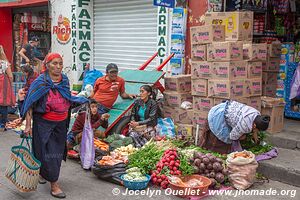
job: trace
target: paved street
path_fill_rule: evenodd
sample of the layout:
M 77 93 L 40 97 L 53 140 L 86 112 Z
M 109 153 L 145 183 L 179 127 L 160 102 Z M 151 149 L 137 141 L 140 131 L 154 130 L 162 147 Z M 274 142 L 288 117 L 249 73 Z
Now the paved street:
M 137 200 L 144 198 L 150 199 L 148 196 L 138 196 L 118 195 L 117 197 L 112 194 L 112 189 L 118 187 L 122 192 L 126 191 L 122 187 L 99 180 L 89 171 L 84 171 L 77 162 L 68 159 L 67 162 L 62 164 L 62 168 L 60 182 L 61 186 L 67 195 L 67 199 L 78 200 L 84 199 L 99 200 L 122 199 L 126 200 L 130 199 Z M 37 192 L 27 193 L 21 193 L 4 177 L 4 173 L 10 152 L 10 147 L 17 144 L 20 140 L 13 131 L 2 133 L 0 133 L 0 200 L 22 200 L 20 199 L 36 200 L 55 199 L 50 196 L 49 188 L 49 184 L 43 185 L 39 185 Z M 300 199 L 300 189 L 292 186 L 273 181 L 262 185 L 256 184 L 253 189 L 265 190 L 274 189 L 278 191 L 282 189 L 291 190 L 298 190 L 297 196 L 293 198 L 289 196 L 258 196 L 254 199 L 261 200 L 272 200 L 276 199 L 280 200 L 295 199 Z M 164 191 L 161 195 L 154 195 L 151 199 L 156 199 L 175 200 L 180 198 L 172 196 L 164 195 Z M 233 199 L 231 196 L 221 196 L 208 197 L 204 199 L 210 200 Z M 241 196 L 234 199 L 253 200 L 253 196 Z M 155 187 L 150 189 L 154 191 Z

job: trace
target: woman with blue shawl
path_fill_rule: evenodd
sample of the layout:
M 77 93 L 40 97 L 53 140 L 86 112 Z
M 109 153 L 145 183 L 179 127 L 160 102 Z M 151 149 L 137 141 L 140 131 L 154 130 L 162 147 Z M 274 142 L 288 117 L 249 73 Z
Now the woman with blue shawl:
M 200 146 L 210 150 L 224 154 L 230 153 L 232 151 L 237 151 L 242 150 L 239 141 L 246 138 L 246 134 L 251 133 L 256 143 L 258 143 L 258 132 L 267 130 L 269 124 L 270 118 L 269 116 L 261 115 L 259 111 L 254 108 L 238 102 L 233 100 L 229 100 L 211 108 L 208 114 L 208 121 L 205 130 L 203 130 L 200 139 Z
M 33 142 L 32 144 L 35 157 L 41 162 L 40 175 L 40 183 L 42 184 L 49 180 L 51 187 L 51 195 L 57 198 L 65 198 L 66 194 L 61 189 L 57 182 L 59 177 L 61 162 L 66 159 L 66 145 L 67 133 L 69 125 L 70 109 L 73 103 L 82 104 L 88 101 L 86 98 L 71 96 L 69 81 L 66 75 L 62 74 L 63 64 L 63 60 L 60 54 L 56 53 L 50 53 L 45 57 L 44 64 L 47 70 L 42 74 L 31 84 L 24 101 L 21 113 L 22 117 L 26 117 L 26 123 L 25 134 L 28 135 L 32 132 Z M 31 120 L 33 121 L 31 130 Z

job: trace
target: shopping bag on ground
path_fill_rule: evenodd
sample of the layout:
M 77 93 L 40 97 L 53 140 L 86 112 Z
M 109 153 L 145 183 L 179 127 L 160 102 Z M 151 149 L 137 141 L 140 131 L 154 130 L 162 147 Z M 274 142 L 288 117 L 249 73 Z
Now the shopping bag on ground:
M 234 187 L 239 190 L 243 190 L 247 189 L 253 184 L 255 180 L 256 172 L 258 165 L 257 161 L 255 160 L 255 156 L 252 152 L 244 150 L 245 151 L 239 152 L 234 152 L 228 155 L 227 158 L 226 162 L 228 170 L 228 176 L 229 180 L 233 186 Z
M 93 130 L 91 126 L 90 113 L 88 106 L 87 104 L 85 121 L 80 148 L 80 154 L 81 164 L 84 169 L 90 169 L 94 162 L 95 154 L 94 141 Z
M 17 146 L 13 146 L 11 149 L 11 155 L 9 159 L 7 167 L 5 172 L 5 176 L 22 192 L 26 192 L 35 191 L 37 188 L 39 177 L 40 168 L 41 164 L 39 160 L 36 159 L 31 151 L 31 144 L 32 140 L 31 137 L 23 137 L 22 140 L 21 144 Z
M 175 137 L 175 126 L 171 118 L 158 118 L 157 129 L 158 134 L 161 136 L 162 136 L 173 137 L 171 138 Z

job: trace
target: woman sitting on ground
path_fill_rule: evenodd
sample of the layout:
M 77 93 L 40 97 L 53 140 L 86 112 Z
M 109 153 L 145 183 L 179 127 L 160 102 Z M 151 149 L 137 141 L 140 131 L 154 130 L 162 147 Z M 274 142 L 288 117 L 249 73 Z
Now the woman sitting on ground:
M 135 143 L 136 147 L 140 147 L 142 146 L 149 140 L 156 135 L 156 131 L 155 127 L 157 124 L 157 120 L 158 116 L 157 111 L 157 104 L 155 100 L 153 99 L 155 98 L 151 86 L 147 85 L 144 85 L 140 87 L 140 98 L 135 101 L 131 113 L 131 121 L 129 124 L 130 128 L 129 132 L 129 136 L 132 137 Z

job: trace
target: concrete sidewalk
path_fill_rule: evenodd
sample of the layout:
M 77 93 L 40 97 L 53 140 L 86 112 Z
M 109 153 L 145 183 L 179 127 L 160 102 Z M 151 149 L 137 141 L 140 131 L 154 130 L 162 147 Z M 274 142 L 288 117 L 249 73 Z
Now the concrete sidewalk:
M 141 196 L 143 195 L 134 196 L 124 195 L 120 194 L 116 196 L 112 195 L 112 191 L 115 187 L 119 189 L 121 193 L 126 192 L 123 187 L 102 181 L 98 179 L 89 171 L 83 170 L 79 164 L 72 160 L 67 160 L 67 162 L 63 162 L 62 167 L 60 180 L 59 181 L 62 188 L 67 195 L 66 199 L 79 200 L 83 199 L 94 200 L 111 200 L 113 199 L 130 200 L 150 199 L 149 196 Z M 20 140 L 14 132 L 8 131 L 9 132 L 0 133 L 0 200 L 22 200 L 20 199 L 37 200 L 54 199 L 50 194 L 50 188 L 49 184 L 39 185 L 37 192 L 25 193 L 21 193 L 3 176 L 10 153 L 10 148 L 14 145 L 18 144 Z M 271 188 L 280 192 L 280 190 L 297 190 L 298 193 L 296 197 L 292 198 L 291 195 L 283 196 L 278 195 L 276 196 L 239 196 L 234 199 L 247 200 L 251 200 L 255 198 L 257 200 L 272 200 L 276 199 L 281 200 L 296 199 L 300 199 L 300 188 L 295 187 L 278 182 L 271 181 L 262 185 L 256 184 L 250 189 L 267 190 Z M 165 195 L 163 190 L 160 195 L 154 195 L 151 199 L 155 199 L 175 200 L 180 198 L 173 196 Z M 204 198 L 208 200 L 219 200 L 223 199 L 226 200 L 233 199 L 233 196 L 215 196 Z M 149 188 L 153 191 L 157 190 L 157 188 Z

